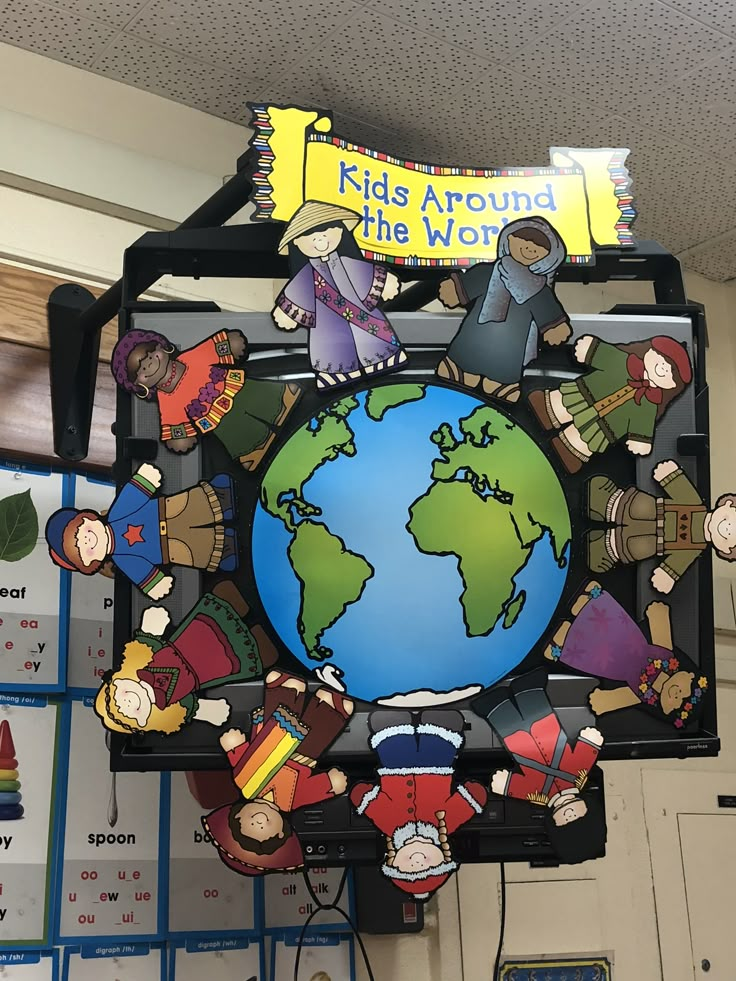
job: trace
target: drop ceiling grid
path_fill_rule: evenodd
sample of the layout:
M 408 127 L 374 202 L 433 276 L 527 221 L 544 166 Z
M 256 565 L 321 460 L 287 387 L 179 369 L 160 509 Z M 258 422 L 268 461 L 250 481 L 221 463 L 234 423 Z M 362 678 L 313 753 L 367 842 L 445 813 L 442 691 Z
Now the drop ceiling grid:
M 273 82 L 290 63 L 300 59 L 350 18 L 362 5 L 352 0 L 300 0 L 250 0 L 247 8 L 235 0 L 151 0 L 129 26 L 128 31 L 133 35 L 203 61 L 260 79 Z
M 49 4 L 71 13 L 89 18 L 122 30 L 149 0 L 48 0 Z
M 719 32 L 704 26 L 655 0 L 633 4 L 628 0 L 593 0 L 582 15 L 547 33 L 542 44 L 523 48 L 515 58 L 514 69 L 520 74 L 544 84 L 551 84 L 577 95 L 581 95 L 612 112 L 626 113 L 629 94 L 644 90 L 664 93 L 679 77 L 711 59 L 719 51 L 732 45 L 733 41 Z
M 0 40 L 79 67 L 88 68 L 96 57 L 115 36 L 116 28 L 35 0 L 4 0 L 0 5 Z
M 500 0 L 464 0 L 450 4 L 444 0 L 368 0 L 369 8 L 405 24 L 499 63 L 512 59 L 518 50 L 570 16 L 578 15 L 591 0 L 517 0 L 513 4 Z
M 736 6 L 732 0 L 661 0 L 664 4 L 707 26 L 711 27 L 736 38 Z
M 705 245 L 684 258 L 683 263 L 687 268 L 708 278 L 723 282 L 736 278 L 736 227 L 731 235 L 725 236 L 710 245 Z
M 231 119 L 242 116 L 244 103 L 249 97 L 258 100 L 267 97 L 267 91 L 259 81 L 219 69 L 126 34 L 120 34 L 95 63 L 94 70 L 108 77 L 185 104 L 208 113 Z

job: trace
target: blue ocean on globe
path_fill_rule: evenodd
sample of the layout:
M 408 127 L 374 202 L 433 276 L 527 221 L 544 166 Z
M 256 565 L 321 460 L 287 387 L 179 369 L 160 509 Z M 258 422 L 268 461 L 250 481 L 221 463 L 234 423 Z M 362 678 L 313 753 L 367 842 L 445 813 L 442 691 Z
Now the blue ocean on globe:
M 414 706 L 448 703 L 497 682 L 517 666 L 546 632 L 567 580 L 570 539 L 569 514 L 561 486 L 548 460 L 530 436 L 506 415 L 469 394 L 439 385 L 395 382 L 335 400 L 291 436 L 278 453 L 264 477 L 252 528 L 252 552 L 257 589 L 267 614 L 284 644 L 307 668 L 335 678 L 356 698 Z

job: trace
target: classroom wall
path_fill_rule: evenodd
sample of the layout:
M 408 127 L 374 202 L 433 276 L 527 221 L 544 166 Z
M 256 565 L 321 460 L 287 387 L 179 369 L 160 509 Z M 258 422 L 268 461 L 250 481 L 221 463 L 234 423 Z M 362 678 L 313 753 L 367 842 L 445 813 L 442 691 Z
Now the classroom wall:
M 59 272 L 93 284 L 107 284 L 119 276 L 123 248 L 148 228 L 164 228 L 181 219 L 226 177 L 247 140 L 244 130 L 148 94 L 0 44 L 0 251 L 0 258 L 34 269 Z M 694 770 L 735 774 L 736 764 L 736 640 L 717 637 L 720 724 L 724 750 L 719 760 L 605 764 L 609 817 L 609 851 L 606 859 L 575 869 L 535 872 L 518 865 L 509 870 L 507 950 L 513 954 L 613 950 L 619 977 L 653 981 L 662 977 L 660 949 L 682 924 L 657 922 L 644 791 L 647 775 L 656 770 L 671 772 L 673 781 Z M 480 981 L 488 978 L 498 930 L 498 870 L 494 867 L 465 867 L 427 908 L 426 928 L 419 937 L 367 938 L 375 976 L 383 981 Z M 685 274 L 689 298 L 705 303 L 709 329 L 708 378 L 711 393 L 712 473 L 714 495 L 736 487 L 736 463 L 733 452 L 733 394 L 736 389 L 736 333 L 733 328 L 736 286 L 714 283 L 694 274 Z M 214 299 L 229 310 L 269 309 L 276 283 L 207 281 L 201 283 L 158 283 L 155 294 Z M 573 312 L 599 312 L 618 302 L 649 301 L 648 287 L 620 284 L 615 287 L 560 286 L 563 303 Z M 46 147 L 63 147 L 63 154 L 38 154 Z M 719 566 L 718 574 L 734 577 L 736 569 Z

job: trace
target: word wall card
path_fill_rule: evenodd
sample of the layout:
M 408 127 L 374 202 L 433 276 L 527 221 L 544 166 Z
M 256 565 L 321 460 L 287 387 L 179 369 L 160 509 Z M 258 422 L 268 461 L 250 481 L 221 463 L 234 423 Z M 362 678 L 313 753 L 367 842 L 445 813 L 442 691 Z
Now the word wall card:
M 305 937 L 302 948 L 299 966 L 299 978 L 309 981 L 355 981 L 353 937 L 334 934 Z M 298 937 L 291 935 L 285 935 L 274 940 L 271 955 L 271 970 L 270 981 L 291 981 L 294 975 L 298 944 Z
M 48 951 L 29 951 L 9 953 L 0 953 L 0 981 L 59 981 L 59 953 L 56 949 Z
M 255 900 L 256 878 L 237 876 L 220 860 L 201 824 L 202 809 L 190 793 L 184 772 L 175 772 L 170 775 L 171 782 L 169 888 L 169 934 L 204 934 L 209 937 L 219 932 L 242 933 L 256 931 Z
M 120 938 L 155 939 L 161 935 L 162 892 L 159 879 L 164 867 L 158 861 L 161 838 L 161 776 L 157 773 L 112 774 L 109 770 L 109 758 L 104 730 L 92 707 L 93 698 L 72 700 L 69 757 L 73 762 L 68 778 L 62 848 L 63 856 L 59 910 L 59 938 L 64 941 L 86 938 Z
M 126 943 L 103 946 L 85 946 L 74 948 L 65 948 L 62 981 L 166 981 L 166 961 L 164 949 L 158 945 Z
M 300 930 L 305 920 L 315 910 L 315 904 L 307 888 L 302 871 L 270 874 L 263 879 L 264 901 L 264 927 L 267 931 Z M 345 870 L 341 868 L 312 867 L 306 870 L 313 891 L 322 904 L 326 905 L 335 901 Z M 314 931 L 349 930 L 343 917 L 331 910 L 326 910 L 317 914 L 312 922 Z M 352 890 L 352 878 L 349 873 L 338 904 L 352 916 L 353 911 Z
M 43 533 L 48 517 L 65 503 L 65 479 L 62 474 L 0 464 L 0 692 L 59 692 L 64 690 L 66 659 L 64 622 L 66 618 L 69 574 L 61 570 L 50 561 Z
M 200 981 L 205 978 L 209 981 L 266 981 L 264 951 L 261 941 L 231 938 L 211 941 L 190 941 L 183 945 L 170 947 L 169 958 L 169 981 Z
M 16 947 L 45 947 L 49 939 L 52 905 L 52 848 L 57 825 L 56 814 L 58 757 L 65 708 L 44 698 L 16 695 L 0 695 L 0 950 L 5 952 Z
M 112 665 L 112 638 L 114 579 L 103 575 L 85 576 L 72 576 L 70 591 L 70 613 L 68 651 L 68 672 L 67 683 L 69 688 L 91 692 L 99 688 L 102 676 Z M 106 512 L 114 498 L 115 488 L 111 484 L 80 475 L 70 478 L 73 482 L 74 506 L 82 510 L 90 509 L 102 513 Z

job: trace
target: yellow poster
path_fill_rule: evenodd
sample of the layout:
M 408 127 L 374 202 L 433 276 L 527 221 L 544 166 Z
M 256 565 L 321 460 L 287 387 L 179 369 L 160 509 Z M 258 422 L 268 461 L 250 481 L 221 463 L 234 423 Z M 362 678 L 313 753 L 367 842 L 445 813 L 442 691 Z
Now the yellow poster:
M 625 162 L 628 149 L 551 148 L 548 168 L 468 169 L 403 161 L 378 151 L 347 142 L 332 132 L 332 120 L 321 111 L 251 104 L 254 135 L 250 143 L 255 155 L 252 199 L 256 206 L 255 220 L 289 220 L 304 201 L 313 200 L 340 205 L 356 212 L 362 218 L 355 231 L 356 240 L 368 259 L 408 266 L 460 266 L 495 259 L 497 236 L 504 226 L 517 219 L 539 215 L 553 225 L 567 246 L 567 262 L 592 263 L 595 247 L 624 247 L 633 245 L 631 226 L 636 216 Z

